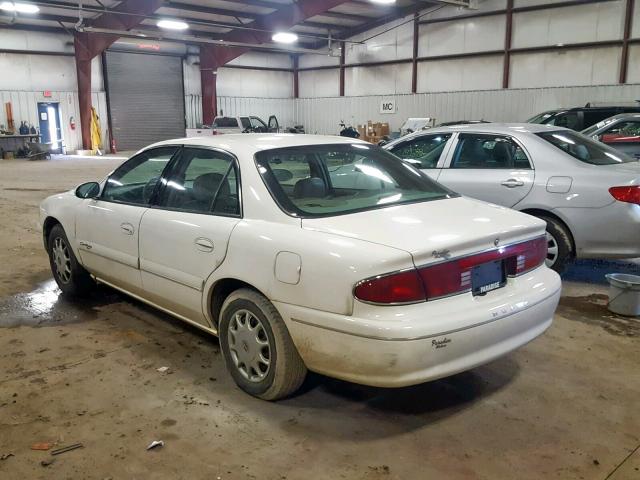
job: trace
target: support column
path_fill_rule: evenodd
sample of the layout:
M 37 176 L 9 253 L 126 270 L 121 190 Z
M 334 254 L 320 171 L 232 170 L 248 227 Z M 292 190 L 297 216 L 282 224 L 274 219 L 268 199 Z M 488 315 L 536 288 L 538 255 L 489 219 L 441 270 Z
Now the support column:
M 503 75 L 502 88 L 509 88 L 510 70 L 510 61 L 512 38 L 513 12 L 513 8 L 514 0 L 507 0 L 505 35 L 504 53 L 503 68 Z
M 91 58 L 89 51 L 87 34 L 80 33 L 76 33 L 74 37 L 75 56 L 79 102 L 80 120 L 80 125 L 83 149 L 87 150 L 91 149 L 91 109 L 92 105 L 91 98 Z
M 340 62 L 339 79 L 339 96 L 345 96 L 345 72 L 346 54 L 345 43 L 344 40 L 341 44 Z
M 419 44 L 419 14 L 416 12 L 414 15 L 413 43 L 412 68 L 412 93 L 417 93 L 417 75 L 418 61 L 417 63 Z
M 201 80 L 202 102 L 202 122 L 206 125 L 212 125 L 215 117 L 218 111 L 217 104 L 217 73 L 218 63 L 216 59 L 214 47 L 206 45 L 200 48 L 200 64 Z
M 298 97 L 299 99 L 299 56 L 294 54 L 293 59 L 293 97 L 297 99 Z
M 623 40 L 621 56 L 621 64 L 619 78 L 619 83 L 622 84 L 626 83 L 627 77 L 629 58 L 629 40 L 631 35 L 634 6 L 634 0 L 626 0 L 626 4 L 624 24 Z

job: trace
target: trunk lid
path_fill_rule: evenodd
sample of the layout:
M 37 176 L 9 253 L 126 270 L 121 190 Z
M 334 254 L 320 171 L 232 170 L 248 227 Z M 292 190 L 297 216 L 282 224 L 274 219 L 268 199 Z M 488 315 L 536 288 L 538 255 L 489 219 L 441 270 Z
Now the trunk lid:
M 457 257 L 493 248 L 501 246 L 526 240 L 544 234 L 546 223 L 537 218 L 500 206 L 462 197 L 412 204 L 402 205 L 339 216 L 302 220 L 302 228 L 363 240 L 403 250 L 411 254 L 416 265 L 423 265 L 449 257 Z

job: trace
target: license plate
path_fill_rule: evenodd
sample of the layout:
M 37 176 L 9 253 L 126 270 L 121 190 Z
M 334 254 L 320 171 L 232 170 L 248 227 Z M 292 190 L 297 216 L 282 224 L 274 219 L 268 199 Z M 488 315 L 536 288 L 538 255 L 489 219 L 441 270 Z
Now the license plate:
M 479 265 L 472 269 L 472 293 L 475 295 L 483 295 L 493 290 L 503 287 L 506 283 L 506 279 L 504 270 L 503 261 L 499 260 Z

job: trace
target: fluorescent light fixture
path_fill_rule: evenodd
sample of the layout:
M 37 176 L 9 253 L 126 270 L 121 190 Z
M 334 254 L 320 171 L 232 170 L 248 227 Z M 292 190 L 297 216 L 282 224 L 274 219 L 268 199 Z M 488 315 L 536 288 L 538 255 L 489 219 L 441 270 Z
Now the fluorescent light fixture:
M 385 4 L 387 5 L 396 3 L 396 0 L 369 0 L 372 2 L 370 3 L 381 4 Z
M 298 36 L 294 33 L 288 32 L 276 32 L 272 37 L 273 42 L 289 44 L 296 42 L 298 40 Z
M 178 20 L 170 20 L 164 19 L 166 20 L 159 20 L 156 25 L 160 28 L 172 30 L 185 30 L 189 28 L 189 25 L 185 22 Z
M 0 10 L 22 13 L 36 13 L 39 11 L 39 7 L 37 5 L 25 3 L 19 3 L 7 1 L 0 2 Z

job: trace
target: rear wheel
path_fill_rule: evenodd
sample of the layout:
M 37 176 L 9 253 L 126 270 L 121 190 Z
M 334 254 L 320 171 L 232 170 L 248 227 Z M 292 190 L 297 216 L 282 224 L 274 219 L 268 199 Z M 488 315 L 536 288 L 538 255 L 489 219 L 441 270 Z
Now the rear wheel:
M 546 230 L 547 245 L 548 251 L 545 264 L 557 272 L 562 273 L 566 268 L 568 264 L 573 258 L 574 254 L 570 234 L 564 225 L 555 219 L 549 217 L 541 216 L 539 218 L 546 221 L 547 225 Z
M 86 270 L 80 265 L 75 256 L 62 226 L 59 223 L 52 228 L 48 238 L 48 250 L 51 269 L 55 280 L 64 295 L 80 297 L 88 295 L 95 285 L 95 283 Z
M 231 294 L 225 301 L 222 307 L 219 328 L 220 343 L 226 365 L 234 380 L 241 389 L 254 396 L 267 400 L 278 400 L 295 392 L 303 383 L 307 370 L 299 354 L 279 313 L 266 297 L 250 289 L 239 289 Z

